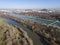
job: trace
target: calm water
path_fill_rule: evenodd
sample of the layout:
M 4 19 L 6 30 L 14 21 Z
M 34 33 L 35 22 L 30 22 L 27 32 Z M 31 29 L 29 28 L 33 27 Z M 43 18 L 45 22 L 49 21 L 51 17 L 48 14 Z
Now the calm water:
M 17 17 L 22 19 L 31 20 L 35 22 L 43 23 L 46 24 L 50 24 L 56 21 L 52 21 L 41 19 L 39 19 L 35 17 L 26 16 L 18 14 L 9 14 L 9 16 L 12 16 Z M 58 22 L 56 23 L 53 24 L 60 27 L 60 22 Z

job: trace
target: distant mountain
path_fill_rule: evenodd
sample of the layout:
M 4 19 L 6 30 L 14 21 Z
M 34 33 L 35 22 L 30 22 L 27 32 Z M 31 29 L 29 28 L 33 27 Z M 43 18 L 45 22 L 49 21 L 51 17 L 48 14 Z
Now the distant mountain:
M 41 11 L 48 11 L 48 9 L 41 9 Z

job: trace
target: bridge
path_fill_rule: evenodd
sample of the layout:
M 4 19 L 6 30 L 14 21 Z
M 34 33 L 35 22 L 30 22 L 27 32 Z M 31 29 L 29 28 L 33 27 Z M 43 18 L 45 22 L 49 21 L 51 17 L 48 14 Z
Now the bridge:
M 54 22 L 47 25 L 49 28 L 49 26 L 54 24 L 55 23 L 60 22 L 58 20 Z

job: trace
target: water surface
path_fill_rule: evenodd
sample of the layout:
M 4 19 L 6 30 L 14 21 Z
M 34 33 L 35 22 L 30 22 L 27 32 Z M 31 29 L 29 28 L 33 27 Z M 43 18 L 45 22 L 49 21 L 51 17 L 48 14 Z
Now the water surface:
M 9 16 L 11 16 L 23 19 L 27 20 L 31 20 L 35 22 L 41 23 L 49 25 L 49 24 L 54 23 L 54 25 L 59 26 L 60 28 L 60 22 L 53 23 L 56 21 L 51 20 L 53 21 L 42 19 L 34 17 L 26 16 L 19 14 L 9 14 Z

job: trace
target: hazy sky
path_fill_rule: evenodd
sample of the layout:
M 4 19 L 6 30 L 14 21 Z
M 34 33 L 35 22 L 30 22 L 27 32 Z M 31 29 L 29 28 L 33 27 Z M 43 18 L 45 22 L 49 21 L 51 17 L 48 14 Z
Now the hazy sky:
M 11 8 L 9 9 L 16 9 L 14 8 L 19 9 L 30 9 L 30 8 L 34 9 L 39 8 L 60 8 L 60 0 L 0 0 L 0 8 L 9 8 L 7 9 Z

